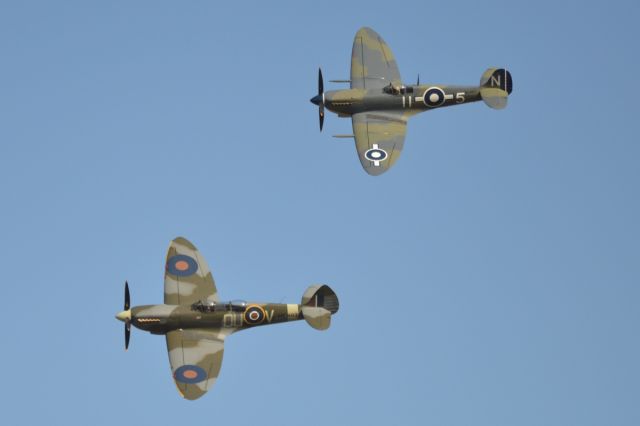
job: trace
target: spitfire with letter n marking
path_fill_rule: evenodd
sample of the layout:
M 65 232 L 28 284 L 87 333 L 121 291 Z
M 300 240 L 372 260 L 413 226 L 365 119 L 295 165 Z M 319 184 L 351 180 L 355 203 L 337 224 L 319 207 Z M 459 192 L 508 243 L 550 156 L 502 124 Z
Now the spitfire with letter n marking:
M 463 104 L 483 100 L 490 108 L 501 109 L 506 106 L 508 95 L 512 92 L 513 86 L 511 74 L 504 68 L 490 68 L 483 73 L 479 86 L 460 86 L 433 84 L 420 84 L 419 79 L 416 85 L 404 85 L 401 81 L 399 70 L 390 48 L 376 32 L 369 28 L 361 28 L 356 34 L 352 48 L 350 80 L 331 80 L 340 83 L 350 83 L 350 89 L 329 91 L 325 92 L 321 69 L 318 76 L 318 94 L 310 100 L 319 107 L 320 131 L 323 126 L 325 108 L 335 113 L 340 117 L 350 117 L 352 121 L 353 135 L 338 135 L 337 137 L 353 137 L 361 163 L 366 172 L 372 175 L 382 174 L 395 164 L 403 147 L 408 119 L 415 114 L 437 108 Z
M 131 325 L 154 334 L 165 335 L 173 378 L 180 394 L 186 399 L 194 400 L 202 396 L 215 383 L 221 367 L 225 340 L 227 336 L 238 331 L 258 326 L 305 319 L 312 328 L 323 330 L 329 328 L 332 315 L 338 311 L 339 303 L 337 296 L 328 285 L 312 285 L 303 293 L 301 304 L 263 303 L 248 303 L 244 301 L 221 302 L 210 270 L 203 257 L 193 244 L 180 236 L 171 242 L 167 253 L 164 284 L 164 304 L 130 307 L 129 283 L 125 283 L 125 297 L 124 310 L 115 317 L 125 323 L 125 350 L 129 344 Z

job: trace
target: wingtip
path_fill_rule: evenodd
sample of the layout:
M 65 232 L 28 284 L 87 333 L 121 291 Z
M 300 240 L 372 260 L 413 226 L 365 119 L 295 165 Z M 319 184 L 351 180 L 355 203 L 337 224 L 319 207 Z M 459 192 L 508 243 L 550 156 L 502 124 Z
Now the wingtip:
M 195 246 L 191 241 L 184 237 L 180 236 L 179 236 L 175 238 L 174 238 L 171 243 L 170 245 L 178 244 L 179 245 L 185 246 L 193 250 L 197 250 Z
M 356 34 L 356 36 L 369 35 L 375 38 L 380 36 L 373 28 L 365 26 L 364 26 L 360 28 Z
M 197 392 L 190 391 L 183 393 L 178 387 L 178 391 L 182 397 L 186 400 L 190 401 L 194 401 L 202 397 L 206 392 L 207 391 L 203 391 Z
M 367 167 L 363 169 L 367 172 L 368 175 L 373 176 L 378 176 L 384 174 L 388 169 L 389 168 L 377 167 Z

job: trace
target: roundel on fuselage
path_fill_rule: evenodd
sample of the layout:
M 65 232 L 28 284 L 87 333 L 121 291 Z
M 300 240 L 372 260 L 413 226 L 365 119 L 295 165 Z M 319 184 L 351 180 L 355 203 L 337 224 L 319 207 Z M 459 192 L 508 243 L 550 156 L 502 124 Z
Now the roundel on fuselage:
M 250 325 L 255 325 L 259 324 L 263 322 L 266 316 L 266 314 L 264 310 L 261 306 L 257 305 L 250 305 L 244 312 L 243 316 L 246 323 Z
M 445 102 L 445 92 L 441 88 L 437 87 L 430 87 L 424 92 L 423 99 L 424 104 L 429 107 L 437 107 L 441 105 Z

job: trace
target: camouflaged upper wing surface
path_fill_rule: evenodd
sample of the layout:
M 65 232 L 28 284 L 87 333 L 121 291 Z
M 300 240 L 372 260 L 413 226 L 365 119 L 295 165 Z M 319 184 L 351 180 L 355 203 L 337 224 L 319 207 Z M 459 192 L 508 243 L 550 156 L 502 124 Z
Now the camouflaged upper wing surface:
M 401 84 L 401 80 L 399 70 L 394 56 L 391 50 L 384 40 L 372 29 L 364 27 L 357 32 L 353 44 L 351 62 L 351 89 L 374 89 L 381 88 L 391 83 L 395 85 Z
M 173 377 L 180 394 L 188 400 L 194 400 L 199 398 L 207 392 L 217 379 L 222 364 L 225 334 L 223 332 L 199 329 L 169 331 L 166 335 L 167 348 Z
M 167 252 L 164 285 L 164 303 L 170 305 L 191 304 L 199 300 L 206 299 L 213 301 L 219 301 L 215 284 L 212 274 L 204 258 L 193 244 L 184 238 L 178 237 L 172 241 Z
M 407 118 L 400 113 L 386 112 L 373 112 L 357 113 L 352 116 L 352 124 L 356 147 L 361 164 L 365 171 L 371 175 L 379 175 L 385 172 L 393 166 L 399 157 L 404 144 L 406 132 Z

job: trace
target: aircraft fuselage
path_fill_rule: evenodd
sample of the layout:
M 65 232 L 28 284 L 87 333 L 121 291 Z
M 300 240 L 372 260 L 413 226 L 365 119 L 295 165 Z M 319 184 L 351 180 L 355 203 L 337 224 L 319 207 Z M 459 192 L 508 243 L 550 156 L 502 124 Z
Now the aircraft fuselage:
M 412 115 L 435 108 L 464 104 L 481 100 L 479 87 L 467 86 L 420 85 L 418 86 L 401 86 L 392 92 L 386 92 L 381 89 L 368 90 L 360 89 L 352 89 L 329 91 L 325 92 L 323 100 L 325 107 L 340 116 L 350 116 L 356 113 L 371 111 L 402 111 Z
M 301 305 L 295 304 L 249 303 L 243 311 L 227 310 L 208 312 L 202 312 L 188 305 L 146 305 L 131 308 L 131 324 L 140 329 L 155 334 L 164 334 L 172 330 L 197 328 L 212 329 L 228 329 L 233 332 L 257 326 L 287 322 L 303 319 Z

